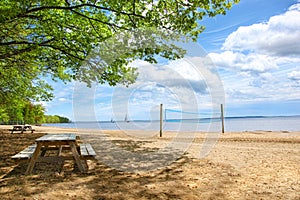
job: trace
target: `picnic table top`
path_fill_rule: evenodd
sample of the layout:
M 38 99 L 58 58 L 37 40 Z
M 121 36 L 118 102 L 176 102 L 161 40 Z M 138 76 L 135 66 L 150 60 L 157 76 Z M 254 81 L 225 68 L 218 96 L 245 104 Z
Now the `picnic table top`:
M 45 142 L 54 141 L 52 142 L 59 141 L 76 141 L 76 135 L 72 133 L 66 133 L 64 134 L 48 134 L 41 137 L 37 139 L 36 138 L 36 142 Z
M 13 128 L 23 128 L 23 126 L 21 125 L 13 125 Z
M 13 125 L 13 128 L 32 128 L 32 126 L 30 125 Z

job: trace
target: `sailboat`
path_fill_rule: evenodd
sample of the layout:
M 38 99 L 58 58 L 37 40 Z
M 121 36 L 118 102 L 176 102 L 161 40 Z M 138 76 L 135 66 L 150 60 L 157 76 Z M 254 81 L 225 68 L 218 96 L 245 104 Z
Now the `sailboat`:
M 128 123 L 130 122 L 127 115 L 126 113 L 124 121 Z

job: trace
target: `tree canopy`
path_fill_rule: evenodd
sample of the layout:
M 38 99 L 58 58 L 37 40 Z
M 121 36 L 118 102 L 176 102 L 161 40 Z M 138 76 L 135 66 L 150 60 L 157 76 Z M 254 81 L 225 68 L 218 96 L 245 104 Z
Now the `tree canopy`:
M 101 83 L 107 83 L 111 85 L 121 84 L 128 85 L 135 81 L 136 73 L 134 68 L 128 67 L 128 63 L 136 59 L 141 59 L 151 62 L 155 62 L 155 56 L 159 55 L 168 59 L 174 59 L 182 56 L 182 52 L 176 51 L 175 45 L 162 48 L 163 44 L 158 41 L 151 48 L 139 45 L 128 53 L 120 54 L 116 57 L 109 57 L 109 62 L 104 65 L 98 66 L 96 71 L 82 70 L 82 65 L 89 54 L 101 43 L 107 41 L 115 35 L 126 32 L 131 33 L 137 30 L 154 29 L 162 32 L 184 36 L 195 41 L 204 28 L 200 22 L 205 16 L 212 17 L 219 14 L 225 14 L 238 0 L 143 0 L 49 0 L 5 0 L 0 2 L 0 99 L 2 103 L 15 99 L 23 99 L 35 101 L 52 99 L 51 86 L 46 83 L 42 77 L 50 77 L 54 80 L 59 80 L 67 81 L 74 80 L 86 82 L 89 86 L 92 82 Z

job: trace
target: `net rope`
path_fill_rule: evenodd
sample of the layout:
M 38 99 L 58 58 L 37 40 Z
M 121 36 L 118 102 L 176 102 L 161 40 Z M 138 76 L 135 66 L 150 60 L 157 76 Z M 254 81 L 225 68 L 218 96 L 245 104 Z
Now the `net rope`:
M 221 120 L 221 113 L 219 112 L 206 112 L 202 111 L 198 112 L 185 111 L 173 109 L 165 109 L 164 112 L 164 119 L 166 122 L 171 121 L 182 121 L 195 120 L 208 119 Z

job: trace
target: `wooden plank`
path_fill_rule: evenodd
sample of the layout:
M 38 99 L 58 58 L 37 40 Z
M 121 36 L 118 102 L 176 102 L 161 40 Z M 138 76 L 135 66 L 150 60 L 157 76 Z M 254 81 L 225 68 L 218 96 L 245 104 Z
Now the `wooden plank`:
M 74 141 L 44 141 L 42 142 L 45 147 L 52 147 L 50 146 L 54 147 L 53 146 L 57 147 L 58 150 L 58 146 L 65 145 L 69 145 L 69 142 L 76 142 Z
M 16 155 L 12 156 L 12 159 L 30 159 L 32 157 L 33 153 L 19 153 Z
M 69 133 L 71 134 L 48 134 L 41 137 L 35 140 L 38 142 L 42 142 L 45 141 L 49 142 L 62 141 L 76 141 L 76 136 L 77 135 Z
M 94 150 L 91 145 L 92 144 L 86 144 L 86 148 L 88 152 L 89 155 L 92 156 L 96 156 L 96 154 Z
M 88 156 L 88 152 L 86 148 L 85 144 L 80 144 L 80 154 L 83 156 Z
M 94 150 L 91 145 L 92 144 L 88 144 L 89 143 L 85 144 L 80 144 L 80 154 L 83 156 L 96 156 L 96 154 Z
M 66 158 L 61 156 L 47 156 L 45 157 L 39 157 L 37 160 L 37 162 L 45 162 L 49 163 L 62 162 L 65 160 L 66 160 Z M 69 158 L 74 158 L 72 157 L 71 157 Z
M 88 170 L 88 166 L 87 161 L 88 159 L 93 158 L 93 160 L 95 155 L 96 157 L 96 154 L 94 150 L 91 145 L 87 143 L 88 144 L 80 144 L 80 152 L 83 164 L 86 169 L 87 170 Z
M 29 158 L 27 159 L 31 158 L 36 148 L 36 144 L 32 145 L 29 146 L 25 149 L 17 154 L 13 156 L 12 155 L 12 159 L 20 159 Z

